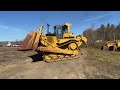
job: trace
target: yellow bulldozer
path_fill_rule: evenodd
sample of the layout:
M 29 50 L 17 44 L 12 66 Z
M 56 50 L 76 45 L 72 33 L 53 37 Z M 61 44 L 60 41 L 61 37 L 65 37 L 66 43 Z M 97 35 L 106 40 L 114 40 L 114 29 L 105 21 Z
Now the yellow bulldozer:
M 42 55 L 44 61 L 47 62 L 52 62 L 65 60 L 69 60 L 74 58 L 78 58 L 79 57 L 81 53 L 80 51 L 80 47 L 82 43 L 85 43 L 86 47 L 88 46 L 87 43 L 87 38 L 82 35 L 75 36 L 73 33 L 71 33 L 70 29 L 71 25 L 70 23 L 66 23 L 62 25 L 58 25 L 54 26 L 54 31 L 53 33 L 49 32 L 49 26 L 47 23 L 47 34 L 43 34 L 42 32 L 43 28 L 43 24 L 38 30 L 38 32 L 33 32 L 35 31 L 30 32 L 23 41 L 20 48 L 18 49 L 21 51 L 34 50 L 38 52 L 38 54 Z
M 113 41 L 107 41 L 104 46 L 101 47 L 101 50 L 106 50 L 114 51 L 118 50 L 116 51 L 120 50 L 120 40 L 115 40 Z

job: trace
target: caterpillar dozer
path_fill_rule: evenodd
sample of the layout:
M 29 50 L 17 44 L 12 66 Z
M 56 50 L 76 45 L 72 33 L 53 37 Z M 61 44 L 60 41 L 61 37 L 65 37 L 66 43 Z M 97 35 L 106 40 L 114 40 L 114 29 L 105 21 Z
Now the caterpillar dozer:
M 120 49 L 120 40 L 116 40 L 112 41 L 107 41 L 104 46 L 101 47 L 101 50 L 106 50 L 115 51 L 119 51 Z
M 43 24 L 38 30 L 38 32 L 33 32 L 35 31 L 30 32 L 23 41 L 20 48 L 19 47 L 19 51 L 21 51 L 34 50 L 38 52 L 38 54 L 41 54 L 43 58 L 44 61 L 47 62 L 53 62 L 65 60 L 69 60 L 74 58 L 78 58 L 79 57 L 81 53 L 80 51 L 80 47 L 82 43 L 85 43 L 86 47 L 88 46 L 87 43 L 87 38 L 82 35 L 75 36 L 73 33 L 71 33 L 70 29 L 71 25 L 70 23 L 66 23 L 62 25 L 58 25 L 54 26 L 54 31 L 53 33 L 49 32 L 49 26 L 47 23 L 47 34 L 43 34 L 42 32 L 43 28 Z

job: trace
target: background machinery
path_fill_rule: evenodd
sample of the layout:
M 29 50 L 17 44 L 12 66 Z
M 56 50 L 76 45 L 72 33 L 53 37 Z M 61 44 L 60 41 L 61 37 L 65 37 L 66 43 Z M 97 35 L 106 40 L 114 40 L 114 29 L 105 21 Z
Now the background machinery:
M 120 50 L 120 40 L 115 40 L 113 41 L 107 41 L 105 45 L 101 47 L 101 50 L 110 50 L 111 51 Z
M 86 44 L 86 48 L 87 46 L 87 41 L 86 37 L 85 37 L 82 35 L 76 36 L 72 33 L 71 33 L 70 29 L 71 25 L 72 24 L 66 23 L 62 25 L 58 25 L 54 26 L 54 33 L 49 32 L 49 26 L 47 23 L 47 34 L 44 34 L 42 33 L 43 27 L 42 25 L 38 30 L 38 32 L 35 32 L 33 31 L 28 34 L 22 43 L 20 48 L 18 49 L 21 51 L 34 50 L 38 52 L 38 54 L 41 54 L 43 58 L 44 61 L 49 62 L 53 62 L 57 61 L 73 59 L 74 58 L 78 58 L 80 55 L 81 54 L 80 49 L 81 44 L 84 43 Z

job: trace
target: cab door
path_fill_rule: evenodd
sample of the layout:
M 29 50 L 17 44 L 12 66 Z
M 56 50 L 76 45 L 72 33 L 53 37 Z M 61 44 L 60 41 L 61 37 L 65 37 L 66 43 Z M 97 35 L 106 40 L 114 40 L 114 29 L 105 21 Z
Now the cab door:
M 56 26 L 55 25 L 54 30 L 55 35 L 56 33 L 57 39 L 62 39 L 63 38 L 63 34 L 62 27 L 60 26 Z

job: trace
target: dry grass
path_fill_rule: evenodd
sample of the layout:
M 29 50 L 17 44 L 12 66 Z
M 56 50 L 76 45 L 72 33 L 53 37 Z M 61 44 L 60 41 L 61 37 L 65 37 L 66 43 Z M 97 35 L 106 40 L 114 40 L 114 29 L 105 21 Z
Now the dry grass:
M 104 51 L 99 49 L 91 48 L 89 49 L 88 50 L 88 54 L 89 52 L 88 57 L 89 55 L 89 60 L 91 60 L 94 59 L 92 60 L 102 61 L 110 64 L 114 66 L 120 66 L 120 52 L 114 51 Z
M 88 48 L 87 51 L 88 49 L 88 53 L 86 59 L 85 57 L 86 65 L 88 67 L 84 67 L 84 73 L 87 78 L 92 79 L 120 79 L 120 52 L 112 51 L 104 51 L 99 49 L 93 48 Z

